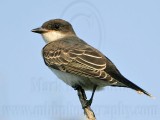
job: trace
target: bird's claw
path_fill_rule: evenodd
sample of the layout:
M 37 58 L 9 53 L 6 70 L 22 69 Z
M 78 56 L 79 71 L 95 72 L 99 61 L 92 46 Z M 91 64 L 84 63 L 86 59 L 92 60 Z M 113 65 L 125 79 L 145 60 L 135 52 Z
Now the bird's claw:
M 86 100 L 83 104 L 83 106 L 82 104 L 83 109 L 91 106 L 92 102 L 91 98 L 90 100 Z

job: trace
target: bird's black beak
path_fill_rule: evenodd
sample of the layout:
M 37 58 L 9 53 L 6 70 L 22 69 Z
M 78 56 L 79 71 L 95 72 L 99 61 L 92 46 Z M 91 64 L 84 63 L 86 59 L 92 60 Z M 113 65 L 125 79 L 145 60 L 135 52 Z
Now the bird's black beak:
M 41 34 L 49 31 L 41 27 L 39 28 L 33 29 L 30 31 Z

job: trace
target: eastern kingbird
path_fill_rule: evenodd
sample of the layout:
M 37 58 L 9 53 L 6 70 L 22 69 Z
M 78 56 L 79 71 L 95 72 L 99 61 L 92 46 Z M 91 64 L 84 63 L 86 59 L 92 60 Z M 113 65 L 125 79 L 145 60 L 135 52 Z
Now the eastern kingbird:
M 107 86 L 125 87 L 134 89 L 135 90 L 139 93 L 143 93 L 151 97 L 151 94 L 150 94 L 124 77 L 119 71 L 113 63 L 103 54 L 98 50 L 88 44 L 77 36 L 73 29 L 71 24 L 68 22 L 64 20 L 60 19 L 53 19 L 55 20 L 50 20 L 46 22 L 39 28 L 33 29 L 32 32 L 33 32 L 41 34 L 46 44 L 42 50 L 42 53 L 45 64 L 62 80 L 67 84 L 72 87 L 75 88 L 78 86 L 82 87 L 85 90 L 93 90 L 92 95 L 90 102 L 92 101 L 95 90 Z

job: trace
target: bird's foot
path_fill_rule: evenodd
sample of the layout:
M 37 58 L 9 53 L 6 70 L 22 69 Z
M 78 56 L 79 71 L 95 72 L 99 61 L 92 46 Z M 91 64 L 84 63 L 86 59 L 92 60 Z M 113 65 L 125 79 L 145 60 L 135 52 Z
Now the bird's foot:
M 78 95 L 81 96 L 82 96 L 82 103 L 81 101 L 82 107 L 83 109 L 91 106 L 93 99 L 94 93 L 96 89 L 96 85 L 93 89 L 93 90 L 91 98 L 88 100 L 87 101 L 87 97 L 83 88 L 82 87 L 77 85 L 78 86 L 73 86 L 74 89 L 78 91 Z
M 91 106 L 92 102 L 91 98 L 90 100 L 85 100 L 85 101 L 82 105 L 83 109 Z

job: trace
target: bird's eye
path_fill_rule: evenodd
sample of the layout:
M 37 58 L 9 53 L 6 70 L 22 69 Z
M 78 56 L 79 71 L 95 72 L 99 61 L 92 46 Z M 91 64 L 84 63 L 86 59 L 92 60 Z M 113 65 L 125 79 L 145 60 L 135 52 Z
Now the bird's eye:
M 54 24 L 53 28 L 54 26 L 54 29 L 58 30 L 60 28 L 60 24 Z
M 46 27 L 48 27 L 48 29 L 52 29 L 52 25 L 50 24 Z

